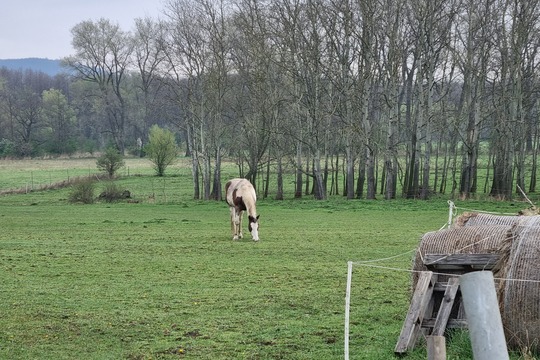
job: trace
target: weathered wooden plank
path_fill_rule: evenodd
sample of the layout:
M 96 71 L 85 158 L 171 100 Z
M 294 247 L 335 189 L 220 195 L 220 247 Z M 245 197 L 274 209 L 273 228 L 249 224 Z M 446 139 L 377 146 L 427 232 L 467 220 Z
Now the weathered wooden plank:
M 443 336 L 448 322 L 449 318 L 454 302 L 457 293 L 459 288 L 459 277 L 453 277 L 448 280 L 447 287 L 441 303 L 431 335 L 434 336 Z
M 427 344 L 427 360 L 446 360 L 446 342 L 444 336 L 429 336 L 426 338 Z
M 446 282 L 436 282 L 434 285 L 434 292 L 440 292 L 444 293 L 446 290 L 448 286 L 448 283 Z
M 466 329 L 467 327 L 467 323 L 466 319 L 456 319 L 450 318 L 452 319 L 449 319 L 446 327 L 448 328 L 457 329 Z M 428 318 L 430 319 L 425 319 L 422 323 L 422 327 L 427 328 L 433 328 L 435 324 L 436 319 L 434 318 Z
M 433 290 L 437 277 L 433 272 L 429 271 L 425 272 L 421 272 L 417 284 L 415 291 L 413 295 L 409 309 L 394 351 L 398 354 L 403 354 L 414 347 L 421 330 L 423 320 L 426 315 L 428 309 L 431 308 L 430 303 L 432 299 Z
M 443 269 L 448 270 L 469 269 L 471 270 L 476 269 L 491 270 L 500 258 L 500 254 L 488 253 L 481 253 L 479 254 L 425 254 L 423 257 L 424 261 L 424 265 L 430 269 L 436 269 L 440 270 Z

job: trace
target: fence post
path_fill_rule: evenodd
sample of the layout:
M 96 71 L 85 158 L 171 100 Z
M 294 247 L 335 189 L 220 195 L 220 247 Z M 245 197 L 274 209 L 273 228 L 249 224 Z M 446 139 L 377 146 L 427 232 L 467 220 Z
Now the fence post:
M 476 271 L 461 276 L 460 283 L 464 306 L 467 319 L 473 352 L 473 356 L 475 360 L 508 360 L 509 358 L 495 289 L 495 285 L 492 272 L 488 271 Z
M 352 277 L 353 263 L 352 261 L 348 261 L 347 281 L 346 288 L 345 316 L 344 343 L 344 359 L 349 360 L 349 332 L 350 330 L 349 326 L 350 316 L 350 303 L 351 289 Z
M 452 218 L 454 214 L 455 206 L 455 204 L 450 200 L 448 200 L 449 209 L 449 213 L 448 218 L 447 228 L 450 228 L 452 224 Z
M 426 336 L 427 346 L 427 352 L 428 360 L 446 360 L 446 342 L 444 336 Z

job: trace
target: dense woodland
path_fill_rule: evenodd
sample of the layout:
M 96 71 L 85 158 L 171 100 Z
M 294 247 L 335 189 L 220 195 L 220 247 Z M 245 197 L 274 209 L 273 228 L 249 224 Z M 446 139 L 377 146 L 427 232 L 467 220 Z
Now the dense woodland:
M 113 144 L 121 153 L 142 153 L 152 124 L 173 130 L 192 163 L 194 198 L 221 199 L 221 165 L 226 160 L 237 161 L 241 174 L 260 186 L 259 193 L 282 199 L 284 174 L 294 174 L 296 197 L 311 192 L 318 200 L 337 193 L 349 198 L 402 197 L 426 199 L 435 192 L 467 197 L 481 192 L 500 198 L 511 198 L 519 188 L 535 193 L 539 139 L 539 99 L 540 0 L 170 0 L 164 3 L 160 18 L 135 19 L 133 29 L 122 29 L 109 19 L 87 20 L 72 27 L 74 54 L 62 60 L 67 73 L 53 77 L 30 71 L 0 70 L 0 156 L 36 156 L 99 151 Z M 268 183 L 277 183 L 277 194 L 268 194 Z

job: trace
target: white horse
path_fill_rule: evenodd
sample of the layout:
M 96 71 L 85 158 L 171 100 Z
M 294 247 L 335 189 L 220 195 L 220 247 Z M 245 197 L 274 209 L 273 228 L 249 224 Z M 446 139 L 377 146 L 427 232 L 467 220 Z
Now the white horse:
M 256 213 L 256 193 L 254 187 L 247 179 L 236 178 L 227 182 L 225 186 L 226 200 L 230 208 L 231 220 L 231 229 L 234 241 L 243 238 L 242 229 L 242 220 L 243 212 L 246 211 L 249 219 L 248 228 L 254 241 L 259 241 L 258 230 L 259 225 L 258 221 L 259 217 Z

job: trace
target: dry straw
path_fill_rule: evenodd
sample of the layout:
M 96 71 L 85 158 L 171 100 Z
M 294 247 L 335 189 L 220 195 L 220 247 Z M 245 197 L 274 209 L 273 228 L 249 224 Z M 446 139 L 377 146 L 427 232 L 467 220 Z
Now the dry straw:
M 454 227 L 468 227 L 472 226 L 489 225 L 508 225 L 513 226 L 517 222 L 518 222 L 520 217 L 516 216 L 507 216 L 488 214 L 484 213 L 470 212 L 467 212 L 458 217 L 457 217 L 454 223 Z
M 424 271 L 428 270 L 424 263 L 424 256 L 427 254 L 441 254 L 441 261 L 446 255 L 455 254 L 467 254 L 496 253 L 505 241 L 512 236 L 511 226 L 505 225 L 485 225 L 487 226 L 456 227 L 439 231 L 426 233 L 422 238 L 414 260 L 413 271 L 413 288 L 415 287 L 418 277 L 417 271 Z M 449 276 L 439 276 L 439 281 L 446 281 Z
M 540 216 L 525 217 L 516 223 L 514 230 L 516 235 L 512 241 L 501 248 L 501 281 L 498 293 L 502 318 L 509 347 L 536 351 L 540 350 L 540 222 Z

